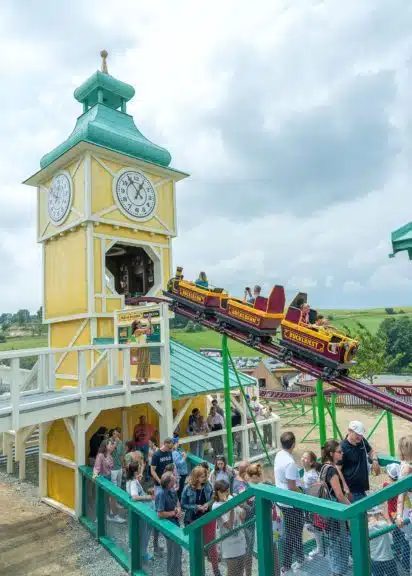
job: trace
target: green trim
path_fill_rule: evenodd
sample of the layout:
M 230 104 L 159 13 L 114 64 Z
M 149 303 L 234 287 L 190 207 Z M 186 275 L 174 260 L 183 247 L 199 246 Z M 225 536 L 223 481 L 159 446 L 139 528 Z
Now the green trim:
M 258 565 L 259 574 L 266 574 L 270 575 L 275 574 L 275 569 L 274 546 L 273 539 L 272 516 L 272 501 L 260 497 L 257 498 L 255 504 L 256 508 L 256 531 L 259 536 L 257 539 Z
M 396 525 L 394 524 L 388 524 L 387 526 L 375 532 L 371 535 L 369 536 L 369 540 L 372 540 L 387 533 L 394 531 L 396 529 Z M 411 524 L 410 523 L 409 518 L 404 520 L 405 525 Z
M 74 97 L 78 102 L 82 103 L 86 102 L 89 107 L 93 106 L 97 101 L 98 96 L 97 92 L 100 88 L 103 92 L 103 97 L 117 97 L 118 103 L 116 107 L 120 107 L 123 101 L 127 102 L 133 98 L 135 94 L 135 89 L 130 85 L 121 81 L 110 75 L 97 70 L 93 75 L 88 78 L 85 82 L 74 91 Z
M 378 427 L 381 421 L 385 418 L 386 414 L 386 411 L 382 411 L 375 423 L 369 432 L 369 433 L 366 438 L 368 440 L 371 438 L 375 431 Z
M 128 573 L 129 571 L 129 559 L 127 554 L 119 547 L 108 537 L 104 536 L 99 538 L 99 541 L 106 549 L 116 560 Z
M 140 544 L 140 519 L 138 515 L 134 512 L 132 508 L 129 508 L 128 515 L 129 540 L 130 556 L 130 571 L 133 573 L 142 569 L 141 547 Z
M 230 386 L 228 348 L 227 335 L 222 335 L 222 357 L 223 371 L 224 389 L 225 407 L 226 423 L 225 421 L 226 428 L 227 450 L 229 466 L 233 467 L 233 441 L 232 432 L 231 409 Z
M 105 492 L 102 486 L 100 486 L 96 481 L 96 535 L 99 539 L 105 536 L 105 515 L 106 511 L 105 500 Z
M 85 516 L 82 516 L 78 518 L 80 523 L 94 536 L 96 537 L 96 533 L 97 531 L 96 526 L 96 522 L 93 522 L 89 517 Z
M 205 576 L 205 565 L 204 544 L 204 540 L 203 529 L 199 529 L 189 534 L 189 556 L 190 572 L 190 576 Z
M 364 576 L 370 574 L 371 569 L 369 543 L 368 526 L 368 522 L 366 512 L 351 519 L 350 524 L 350 531 L 352 547 L 353 569 L 353 576 Z

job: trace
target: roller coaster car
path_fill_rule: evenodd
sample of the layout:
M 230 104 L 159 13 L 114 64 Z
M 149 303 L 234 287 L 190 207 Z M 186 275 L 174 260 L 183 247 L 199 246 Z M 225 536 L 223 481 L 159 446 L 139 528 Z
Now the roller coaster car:
M 167 287 L 167 291 L 165 295 L 170 295 L 176 303 L 182 303 L 189 306 L 197 312 L 199 316 L 207 316 L 214 315 L 217 309 L 221 307 L 222 300 L 228 298 L 228 294 L 222 288 L 208 287 L 204 287 L 199 285 L 194 282 L 183 280 L 182 269 L 178 269 L 175 277 L 169 280 Z
M 354 360 L 358 347 L 358 341 L 348 337 L 333 326 L 316 326 L 317 312 L 311 309 L 309 315 L 309 323 L 303 323 L 301 319 L 301 306 L 307 302 L 307 295 L 299 292 L 290 305 L 282 322 L 282 338 L 281 342 L 288 350 L 287 354 L 309 358 L 324 366 L 327 376 L 334 376 L 338 373 L 345 372 L 354 364 Z
M 245 330 L 254 335 L 255 339 L 264 336 L 263 340 L 267 340 L 267 336 L 273 335 L 279 326 L 284 316 L 285 296 L 284 287 L 276 285 L 272 290 L 268 298 L 258 296 L 252 305 L 240 299 L 229 297 L 227 299 L 222 298 L 221 308 L 216 315 L 220 324 L 228 324 L 233 325 Z

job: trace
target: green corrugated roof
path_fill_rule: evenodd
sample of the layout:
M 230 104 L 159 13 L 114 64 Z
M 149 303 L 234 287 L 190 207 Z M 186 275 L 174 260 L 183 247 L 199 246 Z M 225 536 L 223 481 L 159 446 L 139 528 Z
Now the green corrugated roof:
M 223 365 L 214 359 L 208 358 L 176 341 L 171 339 L 170 346 L 171 387 L 173 400 L 179 398 L 220 392 L 224 390 L 223 371 Z M 238 372 L 242 386 L 251 386 L 256 385 L 256 380 L 242 373 Z M 234 369 L 229 369 L 230 387 L 235 389 L 239 387 Z
M 409 223 L 396 230 L 392 232 L 391 236 L 393 253 L 388 256 L 394 257 L 397 252 L 403 251 L 407 251 L 410 261 L 412 258 L 412 222 Z

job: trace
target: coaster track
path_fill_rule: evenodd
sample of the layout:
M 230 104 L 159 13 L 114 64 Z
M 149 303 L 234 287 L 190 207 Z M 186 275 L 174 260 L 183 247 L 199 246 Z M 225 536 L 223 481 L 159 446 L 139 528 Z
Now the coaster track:
M 322 368 L 313 364 L 307 359 L 294 356 L 290 357 L 290 350 L 276 343 L 252 344 L 245 334 L 232 326 L 219 326 L 214 318 L 202 318 L 191 309 L 183 305 L 181 301 L 177 302 L 169 292 L 165 298 L 147 297 L 136 298 L 132 304 L 144 302 L 168 303 L 172 307 L 174 312 L 221 334 L 225 334 L 231 339 L 295 368 L 300 371 L 312 375 L 314 378 L 324 380 L 324 376 Z M 399 396 L 395 396 L 351 377 L 342 375 L 327 381 L 344 392 L 354 395 L 384 410 L 388 410 L 398 416 L 412 422 L 412 405 L 402 400 Z

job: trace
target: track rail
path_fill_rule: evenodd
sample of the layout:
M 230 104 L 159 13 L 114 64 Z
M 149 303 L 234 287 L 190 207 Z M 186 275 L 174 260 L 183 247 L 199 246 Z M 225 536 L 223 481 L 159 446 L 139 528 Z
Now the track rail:
M 284 359 L 285 348 L 277 343 L 251 345 L 247 337 L 239 330 L 233 327 L 220 327 L 214 318 L 200 318 L 193 310 L 174 300 L 172 295 L 168 293 L 166 297 L 162 298 L 141 297 L 136 299 L 135 304 L 142 302 L 173 303 L 173 308 L 176 313 L 186 317 L 210 329 L 223 334 L 238 342 L 261 352 L 295 368 L 302 372 L 308 373 L 318 379 L 323 379 L 323 373 L 322 368 L 312 364 L 309 360 L 300 358 Z M 341 376 L 328 382 L 337 388 L 360 398 L 380 408 L 387 410 L 400 417 L 412 422 L 412 405 L 405 402 L 399 397 L 377 389 L 372 386 L 348 376 Z

